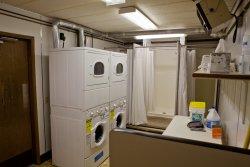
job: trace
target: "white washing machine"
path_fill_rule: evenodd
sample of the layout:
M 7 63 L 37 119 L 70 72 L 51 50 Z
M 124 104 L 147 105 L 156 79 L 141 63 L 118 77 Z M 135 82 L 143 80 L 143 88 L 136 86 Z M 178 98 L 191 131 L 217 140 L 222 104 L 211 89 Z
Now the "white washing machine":
M 84 112 L 78 109 L 67 108 L 55 106 L 51 106 L 51 131 L 52 153 L 52 164 L 59 167 L 85 167 L 85 152 L 84 148 L 85 140 L 85 116 L 86 112 Z
M 110 63 L 110 86 L 112 86 L 118 84 L 123 84 L 127 82 L 127 54 L 115 52 L 111 52 Z
M 50 71 L 50 93 L 51 105 L 54 106 L 67 107 L 71 108 L 80 109 L 84 111 L 88 109 L 104 103 L 108 102 L 109 98 L 109 76 L 110 74 L 109 69 L 110 67 L 109 62 L 110 56 L 110 52 L 98 49 L 89 48 L 85 47 L 77 47 L 75 48 L 67 48 L 53 49 L 50 53 L 49 57 Z M 88 99 L 89 95 L 92 97 Z
M 115 128 L 126 128 L 126 114 L 127 116 L 126 112 L 127 106 L 126 97 L 123 97 L 123 98 L 116 100 L 112 102 L 110 102 L 110 130 L 114 129 Z
M 86 112 L 86 131 L 85 135 L 86 139 L 85 146 L 85 161 L 86 167 L 96 167 L 100 165 L 109 155 L 109 127 L 110 123 L 109 118 L 109 104 L 107 104 L 91 109 Z
M 109 130 L 110 125 L 109 116 L 109 103 L 90 109 L 85 112 L 80 110 L 61 107 L 51 107 L 51 127 L 52 149 L 52 161 L 53 165 L 60 167 L 96 167 L 100 165 L 109 155 Z

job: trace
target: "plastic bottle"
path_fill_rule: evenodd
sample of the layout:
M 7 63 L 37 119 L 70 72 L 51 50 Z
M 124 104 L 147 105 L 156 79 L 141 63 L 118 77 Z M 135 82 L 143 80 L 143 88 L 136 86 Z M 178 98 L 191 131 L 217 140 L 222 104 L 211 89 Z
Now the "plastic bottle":
M 208 110 L 209 112 L 209 113 L 206 118 L 206 125 L 208 128 L 212 128 L 212 125 L 220 125 L 220 123 L 221 121 L 219 116 L 215 108 L 212 107 L 212 108 Z
M 243 73 L 246 74 L 250 74 L 250 35 L 247 33 L 246 32 L 243 38 L 242 45 L 242 55 L 244 55 L 243 64 Z
M 242 56 L 239 56 L 239 58 L 238 71 L 239 73 L 243 74 L 244 70 L 244 55 L 240 55 Z

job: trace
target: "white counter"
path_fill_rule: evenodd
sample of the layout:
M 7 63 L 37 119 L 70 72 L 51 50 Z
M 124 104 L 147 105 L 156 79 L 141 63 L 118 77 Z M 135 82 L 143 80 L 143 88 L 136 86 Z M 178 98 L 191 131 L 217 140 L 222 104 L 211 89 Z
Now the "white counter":
M 194 140 L 206 142 L 218 144 L 222 144 L 222 143 L 221 139 L 213 139 L 212 136 L 212 130 L 207 128 L 206 129 L 205 128 L 206 132 L 198 131 L 191 131 L 187 126 L 187 125 L 190 121 L 190 118 L 186 116 L 175 116 L 167 128 L 163 133 L 162 135 L 176 137 L 180 138 L 184 138 Z

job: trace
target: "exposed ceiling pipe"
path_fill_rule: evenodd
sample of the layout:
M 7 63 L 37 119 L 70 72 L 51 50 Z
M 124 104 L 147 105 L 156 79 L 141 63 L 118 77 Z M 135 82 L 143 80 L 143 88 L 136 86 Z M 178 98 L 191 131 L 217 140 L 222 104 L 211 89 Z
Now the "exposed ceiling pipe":
M 204 30 L 201 28 L 191 28 L 187 29 L 177 29 L 161 30 L 144 31 L 122 32 L 111 32 L 106 34 L 110 37 L 117 38 L 130 38 L 139 35 L 145 35 L 162 34 L 174 34 L 183 33 L 189 35 L 195 35 L 206 34 Z
M 84 46 L 84 31 L 83 27 L 79 26 L 75 24 L 60 20 L 61 21 L 58 21 L 54 22 L 52 26 L 54 27 L 52 28 L 53 34 L 53 40 L 54 48 L 59 48 L 60 39 L 59 38 L 59 32 L 58 27 L 60 26 L 69 28 L 78 30 L 78 42 L 79 40 L 78 46 L 80 47 Z
M 72 29 L 78 30 L 78 39 L 79 41 L 78 46 L 84 46 L 84 33 L 87 34 L 91 35 L 94 37 L 102 39 L 102 38 L 108 40 L 119 42 L 120 42 L 122 46 L 123 42 L 123 40 L 119 40 L 108 36 L 107 33 L 106 33 L 89 28 L 84 26 L 73 23 L 67 21 L 61 20 L 59 20 L 52 23 L 53 39 L 54 48 L 59 48 L 59 41 L 60 43 L 59 36 L 59 27 L 64 27 Z

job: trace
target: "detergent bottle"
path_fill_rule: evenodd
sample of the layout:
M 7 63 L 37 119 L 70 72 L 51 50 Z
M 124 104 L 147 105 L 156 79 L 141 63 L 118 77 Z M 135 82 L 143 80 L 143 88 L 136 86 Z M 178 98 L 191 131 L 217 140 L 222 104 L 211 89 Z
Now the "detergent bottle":
M 220 123 L 221 121 L 219 116 L 215 108 L 213 107 L 207 111 L 209 111 L 209 113 L 206 118 L 206 125 L 208 128 L 212 128 L 212 125 L 220 125 Z

